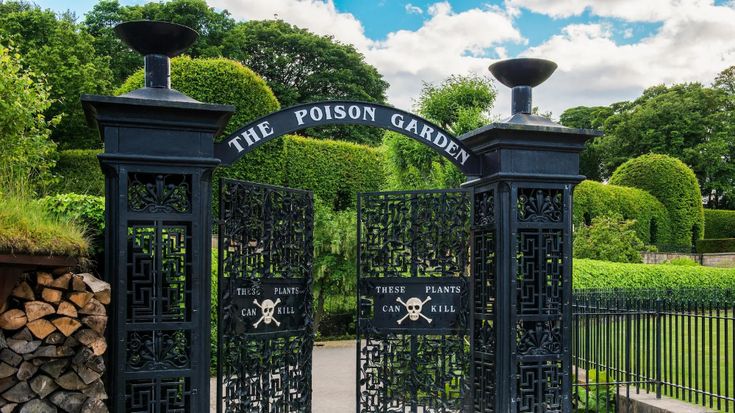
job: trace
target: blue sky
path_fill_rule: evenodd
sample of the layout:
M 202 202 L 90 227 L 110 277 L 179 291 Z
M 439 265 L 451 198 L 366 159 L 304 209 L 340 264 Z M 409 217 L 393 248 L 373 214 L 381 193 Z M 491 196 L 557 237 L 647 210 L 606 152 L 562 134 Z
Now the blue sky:
M 438 82 L 450 75 L 471 73 L 487 75 L 487 66 L 500 58 L 527 56 L 548 58 L 559 63 L 559 70 L 535 94 L 536 104 L 557 116 L 567 107 L 579 105 L 601 105 L 634 98 L 645 88 L 654 84 L 696 81 L 709 84 L 717 73 L 735 62 L 735 0 L 448 0 L 206 0 L 215 8 L 229 10 L 238 20 L 279 18 L 317 33 L 334 36 L 338 41 L 354 44 L 391 84 L 388 94 L 392 104 L 409 109 L 424 82 Z M 34 0 L 37 4 L 60 12 L 70 8 L 80 17 L 95 4 L 96 0 Z M 507 113 L 507 91 L 500 85 L 495 114 Z M 121 0 L 121 4 L 140 4 L 146 0 Z

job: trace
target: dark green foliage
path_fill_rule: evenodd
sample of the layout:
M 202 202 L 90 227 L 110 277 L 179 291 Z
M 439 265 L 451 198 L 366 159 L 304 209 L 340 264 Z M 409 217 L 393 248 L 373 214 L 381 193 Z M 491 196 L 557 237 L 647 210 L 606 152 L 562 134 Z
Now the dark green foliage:
M 721 238 L 719 239 L 701 239 L 697 241 L 696 246 L 696 251 L 699 253 L 714 253 L 735 252 L 735 238 Z
M 573 271 L 573 289 L 611 289 L 615 288 L 638 289 L 666 289 L 689 288 L 698 289 L 717 288 L 730 289 L 735 288 L 735 269 L 728 269 L 699 266 L 694 267 L 663 264 L 646 264 L 616 263 L 583 259 L 575 259 Z
M 72 16 L 66 15 L 59 17 L 51 10 L 43 10 L 31 3 L 10 2 L 0 2 L 0 42 L 12 41 L 22 57 L 22 64 L 37 74 L 43 74 L 50 89 L 51 104 L 45 113 L 48 120 L 61 114 L 60 122 L 52 132 L 52 139 L 58 144 L 60 149 L 97 148 L 102 146 L 97 130 L 88 128 L 79 98 L 81 94 L 108 94 L 112 87 L 108 56 L 97 54 L 93 46 L 93 37 L 79 29 Z
M 618 214 L 609 216 L 599 216 L 592 219 L 591 226 L 583 225 L 577 228 L 574 237 L 573 250 L 575 258 L 585 258 L 615 262 L 641 263 L 642 259 L 640 252 L 644 246 L 634 229 L 635 222 L 631 220 L 623 220 Z
M 383 103 L 388 85 L 374 67 L 366 63 L 363 56 L 352 46 L 339 43 L 330 37 L 317 35 L 279 20 L 257 21 L 253 20 L 238 24 L 226 34 L 223 45 L 223 55 L 241 62 L 251 68 L 268 82 L 281 104 L 286 107 L 301 103 L 333 99 L 341 99 Z M 376 145 L 380 143 L 382 130 L 361 126 L 321 128 L 304 132 L 308 136 L 341 140 Z
M 587 180 L 577 186 L 574 192 L 573 219 L 574 227 L 578 230 L 585 225 L 590 225 L 596 217 L 619 215 L 625 219 L 634 221 L 633 228 L 641 241 L 646 244 L 671 244 L 671 236 L 668 213 L 664 205 L 649 193 L 639 189 L 605 184 Z M 653 228 L 654 234 L 650 233 Z
M 89 149 L 91 150 L 68 150 L 59 152 L 59 158 L 53 171 L 58 178 L 55 184 L 49 188 L 49 192 L 55 194 L 60 194 L 71 193 L 98 196 L 104 196 L 104 177 L 97 156 L 102 150 Z
M 69 193 L 43 197 L 38 201 L 43 205 L 45 209 L 61 217 L 72 219 L 84 224 L 90 236 L 97 236 L 103 233 L 105 222 L 104 211 L 105 213 L 105 202 L 104 197 L 100 196 L 73 194 L 75 193 Z
M 317 140 L 295 136 L 289 136 L 284 139 L 285 149 L 285 186 L 311 190 L 331 208 L 338 211 L 354 207 L 357 192 L 379 191 L 384 181 L 381 150 L 353 143 L 327 140 Z
M 678 159 L 666 155 L 648 154 L 628 161 L 621 165 L 613 174 L 610 180 L 611 184 L 638 188 L 647 191 L 658 199 L 668 210 L 671 233 L 670 245 L 680 247 L 691 247 L 696 240 L 702 238 L 704 231 L 704 216 L 699 186 L 696 177 L 691 169 Z
M 185 56 L 171 59 L 171 84 L 173 88 L 201 102 L 209 103 L 230 104 L 235 106 L 236 110 L 225 130 L 225 134 L 235 131 L 239 127 L 249 122 L 279 109 L 279 104 L 272 92 L 264 80 L 248 68 L 237 62 L 232 60 L 221 58 L 194 59 Z M 144 86 L 144 70 L 138 70 L 126 80 L 122 86 L 117 90 L 115 94 L 123 94 Z
M 83 28 L 94 37 L 94 47 L 100 55 L 111 56 L 111 66 L 116 84 L 120 84 L 130 75 L 142 66 L 142 59 L 139 54 L 130 50 L 122 44 L 113 32 L 113 27 L 117 24 L 125 21 L 145 19 L 166 21 L 186 25 L 198 31 L 199 37 L 187 53 L 194 57 L 217 57 L 221 55 L 221 47 L 224 36 L 234 26 L 235 22 L 226 10 L 219 12 L 208 6 L 205 0 L 174 0 L 163 2 L 150 2 L 140 5 L 121 6 L 117 0 L 100 0 L 85 16 Z
M 560 117 L 559 121 L 562 125 L 573 128 L 592 129 L 603 129 L 604 121 L 613 113 L 611 108 L 602 106 L 594 107 L 588 107 L 580 106 L 566 109 Z M 604 154 L 600 152 L 599 141 L 602 138 L 596 137 L 586 142 L 584 151 L 580 155 L 580 173 L 589 179 L 597 181 L 601 181 L 603 177 L 602 167 Z
M 735 237 L 735 211 L 729 210 L 719 210 L 705 209 L 704 212 L 705 225 L 704 238 L 708 239 L 717 238 L 730 238 Z

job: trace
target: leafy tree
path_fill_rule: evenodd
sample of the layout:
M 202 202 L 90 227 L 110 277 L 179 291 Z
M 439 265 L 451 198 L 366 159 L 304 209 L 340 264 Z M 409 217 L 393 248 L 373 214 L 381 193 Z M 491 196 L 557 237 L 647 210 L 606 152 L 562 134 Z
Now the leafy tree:
M 724 92 L 716 88 L 707 88 L 697 82 L 670 86 L 655 86 L 646 90 L 641 97 L 632 102 L 613 108 L 614 114 L 604 121 L 605 136 L 598 140 L 599 153 L 603 155 L 603 177 L 607 175 L 626 160 L 647 153 L 666 154 L 680 159 L 694 170 L 703 194 L 710 197 L 711 205 L 716 206 L 725 197 L 732 197 L 735 180 L 735 166 L 733 162 L 735 148 L 733 112 L 726 110 L 727 100 Z
M 0 45 L 0 116 L 0 163 L 7 179 L 19 177 L 24 181 L 29 181 L 38 188 L 49 182 L 51 178 L 50 169 L 54 165 L 55 144 L 49 139 L 52 126 L 57 123 L 57 117 L 47 121 L 43 114 L 51 104 L 49 89 L 43 79 L 22 68 L 19 55 L 9 48 Z
M 217 57 L 222 55 L 222 43 L 226 34 L 234 27 L 235 22 L 226 10 L 219 12 L 208 6 L 205 0 L 174 0 L 166 2 L 152 2 L 141 5 L 121 6 L 117 0 L 101 0 L 85 16 L 83 24 L 87 32 L 94 36 L 94 45 L 99 54 L 111 56 L 111 66 L 116 84 L 120 84 L 136 70 L 142 66 L 142 60 L 139 55 L 126 47 L 115 35 L 113 31 L 114 26 L 125 21 L 144 19 L 168 21 L 188 26 L 198 31 L 200 35 L 195 44 L 186 52 L 193 57 Z
M 355 258 L 357 245 L 356 232 L 356 211 L 350 209 L 338 212 L 333 211 L 329 206 L 318 198 L 315 198 L 314 247 L 314 276 L 313 285 L 315 297 L 315 312 L 314 331 L 318 331 L 318 326 L 325 313 L 325 303 L 328 296 L 344 297 L 355 294 L 356 282 Z
M 87 127 L 79 96 L 86 93 L 97 94 L 108 94 L 111 89 L 111 75 L 108 57 L 98 55 L 93 48 L 92 36 L 80 31 L 69 14 L 58 17 L 51 10 L 44 10 L 26 3 L 8 2 L 0 4 L 0 38 L 10 39 L 15 43 L 17 52 L 22 56 L 21 62 L 24 67 L 45 75 L 46 82 L 50 88 L 50 104 L 44 115 L 49 119 L 59 116 L 61 121 L 53 131 L 52 138 L 62 149 L 102 147 L 97 131 Z
M 484 77 L 470 76 L 452 76 L 437 85 L 425 84 L 416 105 L 418 113 L 457 136 L 489 123 L 486 113 L 492 108 L 496 95 L 492 81 Z M 462 173 L 450 162 L 425 145 L 394 132 L 386 132 L 384 139 L 386 150 L 387 188 L 396 190 L 411 189 L 449 188 L 459 186 L 464 180 Z
M 385 102 L 385 92 L 388 86 L 376 69 L 364 61 L 364 57 L 351 46 L 337 42 L 331 37 L 317 35 L 279 20 L 239 22 L 224 38 L 223 55 L 241 62 L 252 69 L 266 80 L 283 107 L 309 102 L 333 99 L 356 100 L 381 103 Z M 383 132 L 379 129 L 361 126 L 319 128 L 305 132 L 308 136 L 344 140 L 366 144 L 379 144 Z
M 609 107 L 600 106 L 592 107 L 579 106 L 565 110 L 560 117 L 559 121 L 562 125 L 573 128 L 594 129 L 602 129 L 607 118 L 613 114 L 613 110 Z M 601 155 L 597 137 L 586 142 L 585 148 L 580 157 L 580 173 L 584 175 L 589 179 L 598 181 L 602 181 L 603 177 L 602 173 L 603 153 Z
M 612 215 L 610 216 L 601 216 L 593 218 L 590 226 L 582 225 L 576 232 L 574 236 L 574 257 L 617 262 L 642 262 L 640 251 L 644 249 L 644 244 L 638 237 L 634 228 L 635 224 L 634 220 L 623 220 L 621 215 Z

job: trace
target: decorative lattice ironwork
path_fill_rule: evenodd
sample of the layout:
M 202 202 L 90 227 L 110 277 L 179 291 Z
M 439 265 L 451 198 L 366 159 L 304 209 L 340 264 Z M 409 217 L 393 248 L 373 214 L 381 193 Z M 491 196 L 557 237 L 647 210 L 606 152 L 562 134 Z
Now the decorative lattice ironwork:
M 190 183 L 191 175 L 171 175 L 142 173 L 130 174 L 128 182 L 128 206 L 130 211 L 137 212 L 164 213 L 187 213 L 191 211 L 191 196 Z
M 470 192 L 458 190 L 446 191 L 418 191 L 360 194 L 358 200 L 358 340 L 359 351 L 357 387 L 359 412 L 454 412 L 462 410 L 468 394 L 469 357 L 466 344 L 469 321 L 468 262 L 472 200 Z M 451 329 L 440 334 L 426 334 L 439 317 L 430 303 L 441 301 L 441 295 L 433 293 L 433 302 L 426 296 L 415 297 L 404 303 L 404 296 L 394 308 L 406 314 L 396 324 L 410 320 L 405 332 L 396 333 L 377 327 L 376 317 L 381 315 L 374 305 L 377 298 L 374 289 L 383 284 L 385 291 L 402 291 L 400 279 L 405 279 L 405 291 L 413 290 L 416 279 L 423 279 L 427 293 L 451 289 L 449 281 L 458 282 L 461 295 L 456 324 L 451 324 Z
M 310 192 L 224 179 L 220 193 L 219 276 L 218 411 L 232 413 L 273 412 L 283 413 L 311 411 L 311 358 L 313 343 L 312 331 L 311 286 L 313 213 L 312 196 Z M 280 311 L 285 308 L 291 308 L 294 312 Z

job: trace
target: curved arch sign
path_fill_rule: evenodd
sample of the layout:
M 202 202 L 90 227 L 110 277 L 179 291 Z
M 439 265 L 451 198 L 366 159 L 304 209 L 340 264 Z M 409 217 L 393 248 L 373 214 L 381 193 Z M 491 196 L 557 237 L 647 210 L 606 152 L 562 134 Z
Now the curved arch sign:
M 362 125 L 373 126 L 394 131 L 414 139 L 430 147 L 456 165 L 466 176 L 476 176 L 480 174 L 480 158 L 458 139 L 436 125 L 420 117 L 398 109 L 378 104 L 352 101 L 323 101 L 295 106 L 267 115 L 244 126 L 215 145 L 215 155 L 225 165 L 231 164 L 250 151 L 268 141 L 286 134 L 307 128 L 331 125 Z

